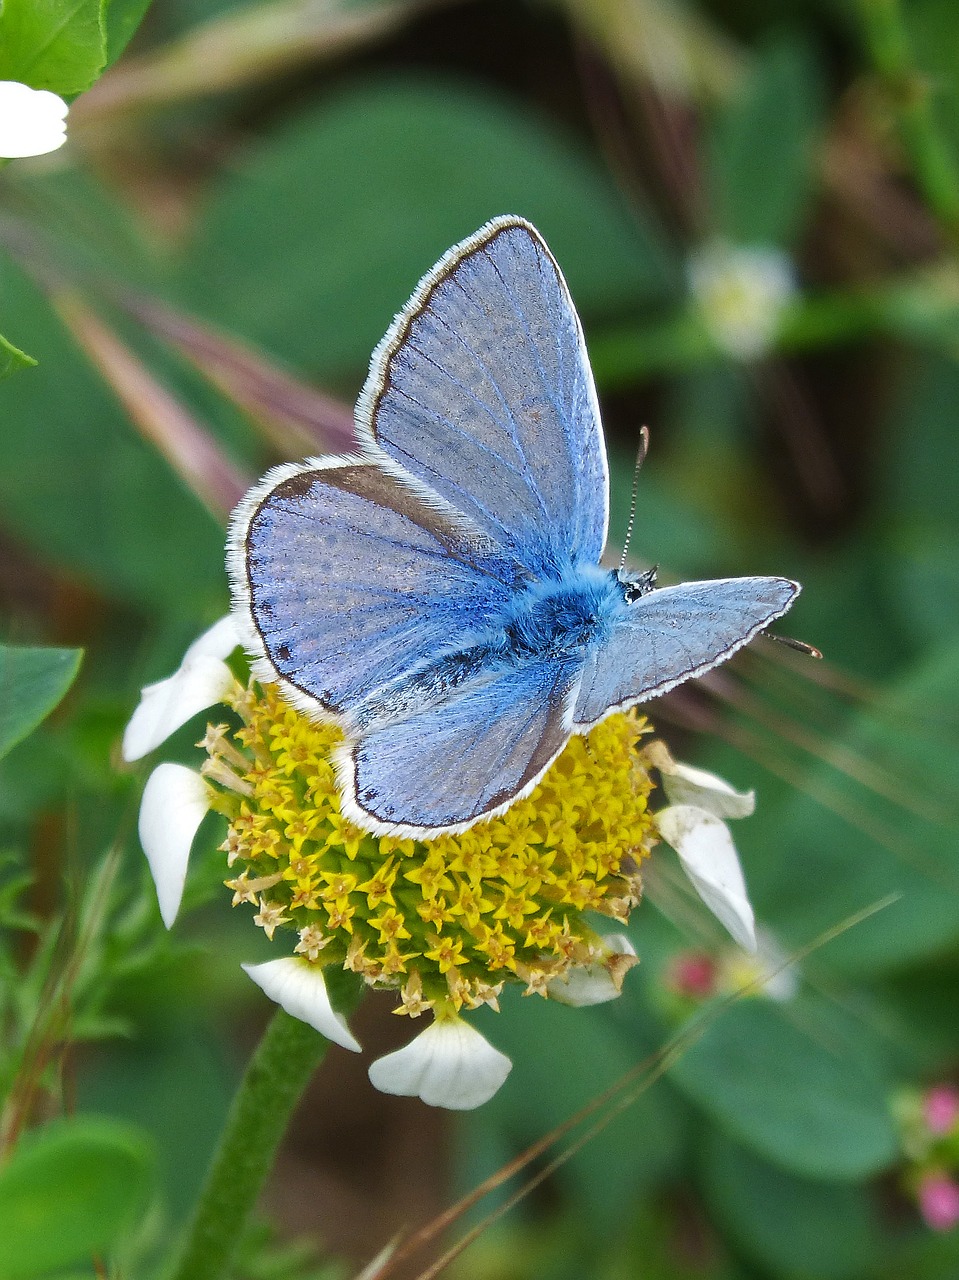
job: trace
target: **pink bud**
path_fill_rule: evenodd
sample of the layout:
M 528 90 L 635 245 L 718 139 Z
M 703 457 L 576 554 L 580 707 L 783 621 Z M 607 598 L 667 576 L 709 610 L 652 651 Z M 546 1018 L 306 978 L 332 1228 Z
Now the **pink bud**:
M 934 1173 L 926 1176 L 920 1184 L 918 1190 L 918 1198 L 919 1208 L 923 1218 L 929 1227 L 936 1231 L 947 1231 L 952 1229 L 959 1220 L 959 1185 L 952 1179 L 943 1174 Z
M 668 985 L 679 994 L 689 998 L 706 999 L 715 993 L 717 972 L 716 963 L 708 953 L 689 951 L 681 954 L 675 958 L 670 967 L 667 978 Z
M 929 1132 L 939 1137 L 948 1133 L 954 1128 L 959 1118 L 959 1092 L 952 1085 L 939 1085 L 928 1090 L 923 1099 L 923 1117 Z

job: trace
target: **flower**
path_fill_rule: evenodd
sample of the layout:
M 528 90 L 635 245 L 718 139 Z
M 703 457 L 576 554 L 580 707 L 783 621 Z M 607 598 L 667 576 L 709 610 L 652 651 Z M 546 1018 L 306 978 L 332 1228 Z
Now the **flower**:
M 959 1091 L 954 1086 L 942 1084 L 930 1088 L 925 1094 L 922 1100 L 923 1119 L 930 1134 L 938 1138 L 950 1134 L 959 1127 Z
M 757 947 L 755 953 L 747 953 L 737 946 L 728 945 L 715 954 L 701 949 L 680 951 L 667 963 L 662 976 L 662 995 L 669 1012 L 684 1016 L 696 1005 L 717 995 L 739 995 L 765 998 L 784 1003 L 793 999 L 799 992 L 799 979 L 795 964 L 790 962 L 778 943 L 768 930 L 759 927 L 756 931 Z
M 914 1200 L 925 1223 L 934 1231 L 949 1231 L 959 1223 L 959 1091 L 952 1083 L 939 1083 L 922 1090 L 912 1087 L 901 1088 L 892 1098 L 892 1109 L 898 1125 L 904 1160 L 900 1175 L 902 1186 Z
M 18 81 L 0 81 L 0 158 L 18 158 L 42 155 L 58 149 L 66 140 L 66 128 L 67 104 L 57 95 L 47 90 L 36 90 Z
M 917 1189 L 917 1200 L 922 1217 L 931 1229 L 942 1232 L 951 1230 L 959 1221 L 959 1184 L 952 1178 L 942 1173 L 930 1172 L 921 1181 Z
M 253 921 L 272 939 L 296 933 L 293 954 L 243 968 L 270 998 L 338 1044 L 355 1051 L 360 1048 L 330 999 L 323 970 L 337 966 L 397 995 L 396 1013 L 412 1018 L 431 1013 L 431 1024 L 404 1048 L 371 1064 L 370 1079 L 385 1092 L 415 1094 L 432 1105 L 463 1109 L 484 1103 L 506 1079 L 510 1062 L 461 1016 L 484 1003 L 495 1008 L 506 984 L 571 1005 L 597 1004 L 619 996 L 626 972 L 638 962 L 634 946 L 623 932 L 599 933 L 591 920 L 604 916 L 621 927 L 642 895 L 641 866 L 658 840 L 664 812 L 650 812 L 651 763 L 669 780 L 670 800 L 695 800 L 733 817 L 753 804 L 711 775 L 675 763 L 661 744 L 642 745 L 649 726 L 635 710 L 611 715 L 584 737 L 574 736 L 532 793 L 495 818 L 427 841 L 376 835 L 355 826 L 342 813 L 333 760 L 343 735 L 335 724 L 315 722 L 284 700 L 277 686 L 237 676 L 226 660 L 238 644 L 234 624 L 223 618 L 191 645 L 173 676 L 145 688 L 123 738 L 124 756 L 136 760 L 202 710 L 222 703 L 223 722 L 209 724 L 200 744 L 207 756 L 200 771 L 169 762 L 158 765 L 145 784 L 139 827 L 166 926 L 173 925 L 182 896 L 190 847 L 205 814 L 212 809 L 226 819 L 225 852 L 234 904 L 254 907 Z M 674 802 L 671 810 L 693 809 L 692 838 L 676 837 L 682 859 L 701 895 L 726 919 L 731 913 L 729 852 L 722 846 L 719 867 L 708 867 L 717 842 L 697 834 L 705 818 L 725 827 L 714 811 Z M 748 908 L 740 872 L 733 916 L 740 922 Z
M 675 761 L 661 742 L 653 742 L 647 749 L 647 759 L 659 770 L 670 805 L 657 813 L 656 821 L 660 837 L 675 850 L 687 875 L 703 901 L 743 948 L 754 953 L 757 948 L 754 914 L 748 899 L 743 874 L 732 838 L 723 819 L 746 817 L 754 811 L 755 801 L 754 793 L 738 793 L 725 781 L 713 774 Z
M 773 246 L 735 246 L 718 241 L 702 247 L 690 257 L 687 271 L 691 293 L 706 326 L 719 349 L 736 360 L 749 361 L 766 354 L 772 347 L 778 332 L 782 311 L 796 292 L 794 273 L 788 256 Z

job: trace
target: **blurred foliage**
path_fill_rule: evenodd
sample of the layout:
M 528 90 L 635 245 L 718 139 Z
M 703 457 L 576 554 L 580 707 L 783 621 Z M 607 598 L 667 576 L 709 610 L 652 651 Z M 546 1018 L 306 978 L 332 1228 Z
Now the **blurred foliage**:
M 633 553 L 677 577 L 780 571 L 805 584 L 789 625 L 827 654 L 822 667 L 761 642 L 716 676 L 653 705 L 653 720 L 677 751 L 759 792 L 757 815 L 735 829 L 759 920 L 797 960 L 799 995 L 699 1006 L 686 1050 L 449 1269 L 469 1279 L 953 1280 L 959 1272 L 959 1232 L 931 1233 L 905 1192 L 891 1100 L 899 1087 L 959 1080 L 959 7 L 951 0 L 759 5 L 749 0 L 504 0 L 239 3 L 215 0 L 6 0 L 0 10 L 0 75 L 73 97 L 68 148 L 0 172 L 0 355 L 0 564 L 5 642 L 0 655 L 0 1049 L 0 1241 L 0 1276 L 153 1276 L 187 1219 L 262 1006 L 237 969 L 260 944 L 221 891 L 217 826 L 204 827 L 190 877 L 182 942 L 163 935 L 133 827 L 141 772 L 117 767 L 119 737 L 140 685 L 170 673 L 188 642 L 226 607 L 220 511 L 234 488 L 293 450 L 291 429 L 333 440 L 390 318 L 434 259 L 493 214 L 515 211 L 539 225 L 566 273 L 593 351 L 610 444 L 614 542 L 624 536 L 638 427 L 648 421 L 654 444 L 641 480 Z M 727 945 L 683 892 L 665 854 L 656 859 L 630 932 L 642 960 L 615 1004 L 576 1011 L 517 997 L 476 1021 L 516 1065 L 497 1098 L 424 1149 L 421 1104 L 370 1102 L 367 1083 L 332 1061 L 278 1169 L 268 1206 L 283 1226 L 247 1230 L 234 1280 L 326 1280 L 371 1257 L 396 1231 L 479 1183 L 669 1041 L 677 1026 L 669 976 L 691 947 L 722 958 Z M 719 243 L 788 252 L 798 286 L 763 357 L 737 364 L 721 353 L 686 276 L 692 253 Z M 202 718 L 174 738 L 170 757 L 187 759 Z M 90 315 L 117 359 L 93 358 Z M 529 1168 L 483 1202 L 503 1207 Z

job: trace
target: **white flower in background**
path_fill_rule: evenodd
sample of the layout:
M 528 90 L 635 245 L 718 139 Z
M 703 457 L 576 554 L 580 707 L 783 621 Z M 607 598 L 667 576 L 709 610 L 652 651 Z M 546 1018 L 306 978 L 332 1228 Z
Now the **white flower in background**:
M 775 342 L 783 309 L 795 295 L 797 288 L 792 264 L 785 252 L 770 246 L 744 247 L 715 242 L 701 248 L 690 257 L 687 269 L 690 290 L 704 322 L 718 347 L 735 360 L 750 361 L 765 355 Z
M 800 989 L 800 974 L 796 962 L 792 961 L 774 936 L 766 928 L 756 928 L 756 952 L 747 956 L 740 951 L 729 948 L 720 957 L 717 974 L 717 990 L 735 994 L 748 986 L 775 1002 L 786 1003 L 795 998 Z
M 58 95 L 46 90 L 36 90 L 16 81 L 0 81 L 0 158 L 12 159 L 42 155 L 58 149 L 66 140 L 66 119 L 69 107 Z
M 717 775 L 674 761 L 662 742 L 655 742 L 646 749 L 650 761 L 660 771 L 664 790 L 671 804 L 656 814 L 656 822 L 662 839 L 676 851 L 684 870 L 702 900 L 740 945 L 750 953 L 757 950 L 754 915 L 748 896 L 737 852 L 724 819 L 749 816 L 755 809 L 754 793 L 738 793 Z

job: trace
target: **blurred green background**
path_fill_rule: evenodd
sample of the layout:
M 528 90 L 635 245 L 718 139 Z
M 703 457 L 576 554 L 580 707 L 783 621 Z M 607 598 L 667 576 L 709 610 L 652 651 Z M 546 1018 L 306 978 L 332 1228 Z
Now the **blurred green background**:
M 338 448 L 373 347 L 423 272 L 452 244 L 498 213 L 520 213 L 539 226 L 568 277 L 593 357 L 612 458 L 613 542 L 622 544 L 639 427 L 649 424 L 653 444 L 640 483 L 633 556 L 675 578 L 783 573 L 805 585 L 787 628 L 824 651 L 822 665 L 762 641 L 714 676 L 652 705 L 652 720 L 675 752 L 758 792 L 757 814 L 734 829 L 757 914 L 776 946 L 797 953 L 871 906 L 887 905 L 799 959 L 796 993 L 734 1004 L 682 1058 L 456 1262 L 450 1274 L 481 1279 L 956 1280 L 959 1230 L 932 1230 L 915 1207 L 917 1152 L 902 1135 L 903 1092 L 959 1080 L 959 13 L 955 0 L 551 0 L 156 0 L 121 58 L 73 105 L 65 150 L 0 171 L 0 334 L 39 364 L 9 357 L 0 389 L 0 589 L 5 643 L 86 651 L 71 692 L 34 733 L 16 721 L 24 673 L 0 665 L 0 731 L 20 740 L 0 762 L 0 901 L 5 1153 L 33 1162 L 45 1192 L 88 1177 L 119 1190 L 78 1213 L 76 1239 L 62 1255 L 0 1262 L 0 1276 L 149 1276 L 190 1209 L 235 1084 L 268 1010 L 237 966 L 266 953 L 247 916 L 230 910 L 211 819 L 174 935 L 164 935 L 134 830 L 144 770 L 119 765 L 118 740 L 142 684 L 172 672 L 189 640 L 226 610 L 222 522 L 244 484 L 277 460 Z M 698 1002 L 676 986 L 684 955 L 724 964 L 728 944 L 682 892 L 664 851 L 629 930 L 642 961 L 613 1005 L 576 1011 L 517 996 L 478 1023 L 516 1064 L 501 1094 L 465 1119 L 373 1093 L 361 1063 L 334 1049 L 298 1114 L 263 1205 L 264 1222 L 247 1236 L 235 1280 L 350 1276 L 398 1231 L 424 1222 L 663 1044 Z M 756 357 L 736 360 L 688 283 L 691 256 L 719 244 L 787 253 L 797 284 Z M 355 1022 L 372 1055 L 406 1038 L 387 1001 L 369 999 Z M 106 49 L 112 63 L 147 5 L 113 0 Z M 70 683 L 70 655 L 39 671 L 36 721 Z M 50 1117 L 77 1111 L 90 1131 L 33 1134 Z M 18 1191 L 0 1183 L 0 1236 L 15 1229 Z M 172 757 L 187 760 L 203 719 L 178 734 Z

